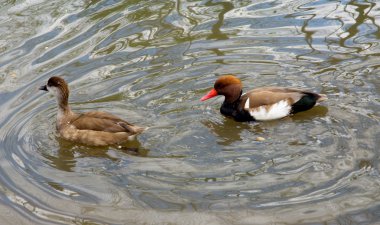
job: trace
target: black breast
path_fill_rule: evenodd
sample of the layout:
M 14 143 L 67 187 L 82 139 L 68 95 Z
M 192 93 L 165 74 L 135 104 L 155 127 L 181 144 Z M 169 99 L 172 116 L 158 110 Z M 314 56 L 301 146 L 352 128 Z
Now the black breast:
M 234 118 L 235 120 L 240 122 L 247 121 L 254 121 L 255 119 L 251 116 L 249 112 L 238 106 L 241 104 L 239 104 L 240 102 L 236 101 L 238 102 L 231 103 L 223 102 L 222 107 L 221 105 L 220 111 L 223 115 Z

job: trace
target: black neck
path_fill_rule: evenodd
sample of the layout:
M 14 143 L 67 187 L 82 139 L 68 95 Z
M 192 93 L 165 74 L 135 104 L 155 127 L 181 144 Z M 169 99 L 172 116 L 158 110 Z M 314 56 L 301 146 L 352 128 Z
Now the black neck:
M 238 99 L 236 99 L 233 101 L 228 101 L 226 98 L 223 104 L 227 106 L 231 107 L 235 109 L 239 106 L 241 99 L 242 94 L 242 90 L 241 90 L 237 98 Z

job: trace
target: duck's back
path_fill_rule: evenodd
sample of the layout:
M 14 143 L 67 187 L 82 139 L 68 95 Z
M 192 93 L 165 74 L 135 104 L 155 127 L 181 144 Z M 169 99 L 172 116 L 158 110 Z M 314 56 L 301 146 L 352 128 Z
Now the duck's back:
M 304 90 L 294 88 L 274 87 L 265 87 L 261 88 L 254 89 L 241 96 L 240 106 L 239 104 L 240 111 L 248 111 L 251 116 L 256 120 L 262 120 L 260 121 L 278 119 L 289 115 L 290 114 L 299 112 L 304 111 L 310 109 L 318 102 L 325 100 L 326 96 L 322 94 L 319 94 Z
M 121 144 L 129 140 L 133 139 L 135 135 L 140 133 L 146 129 L 144 128 L 133 125 L 122 119 L 116 116 L 106 112 L 94 111 L 81 114 L 74 114 L 69 117 L 66 125 L 60 126 L 58 130 L 62 138 L 71 141 L 87 145 L 96 146 L 103 146 Z
M 122 119 L 121 118 L 106 112 L 97 111 L 94 111 L 81 114 L 70 122 L 75 127 L 80 130 L 86 130 L 101 131 L 113 133 L 121 132 L 125 132 L 131 134 L 131 135 L 140 133 L 145 129 L 140 127 L 133 125 Z

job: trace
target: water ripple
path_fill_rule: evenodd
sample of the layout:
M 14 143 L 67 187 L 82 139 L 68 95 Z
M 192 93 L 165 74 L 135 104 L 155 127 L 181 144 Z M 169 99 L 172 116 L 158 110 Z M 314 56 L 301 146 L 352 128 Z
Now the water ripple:
M 319 0 L 236 2 L 210 1 L 101 1 L 30 1 L 5 5 L 1 17 L 4 25 L 0 43 L 0 171 L 0 202 L 18 218 L 25 218 L 36 224 L 62 223 L 67 224 L 89 223 L 94 224 L 153 224 L 159 220 L 164 224 L 247 224 L 253 221 L 264 224 L 282 222 L 297 224 L 324 222 L 358 216 L 369 222 L 378 220 L 379 170 L 377 149 L 379 145 L 379 87 L 376 76 L 380 67 L 377 58 L 379 52 L 377 12 L 380 6 L 372 1 L 344 2 Z M 235 73 L 243 80 L 245 89 L 267 85 L 297 86 L 322 92 L 331 98 L 326 104 L 282 120 L 264 123 L 238 123 L 219 114 L 220 99 L 200 104 L 199 98 L 210 89 L 218 74 Z M 122 148 L 94 148 L 73 144 L 60 139 L 55 130 L 56 103 L 49 94 L 38 93 L 38 87 L 53 75 L 60 75 L 69 81 L 73 111 L 104 110 L 125 117 L 131 122 L 152 127 L 127 146 L 139 150 L 136 156 Z M 0 217 L 6 212 L 0 206 Z

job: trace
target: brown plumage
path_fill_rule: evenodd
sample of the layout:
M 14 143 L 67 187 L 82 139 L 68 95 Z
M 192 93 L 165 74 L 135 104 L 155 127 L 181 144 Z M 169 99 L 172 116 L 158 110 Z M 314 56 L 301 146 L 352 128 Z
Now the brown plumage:
M 203 101 L 218 95 L 224 95 L 225 99 L 220 109 L 222 114 L 233 117 L 236 121 L 269 120 L 278 119 L 287 116 L 287 115 L 310 109 L 317 103 L 327 99 L 326 95 L 314 93 L 306 90 L 292 88 L 278 87 L 263 87 L 254 89 L 242 95 L 242 83 L 238 78 L 232 75 L 225 75 L 217 79 L 212 90 L 200 99 Z
M 143 132 L 145 128 L 140 127 L 133 125 L 122 119 L 116 116 L 106 112 L 94 111 L 81 114 L 78 114 L 72 111 L 68 103 L 69 93 L 69 89 L 65 80 L 59 77 L 51 77 L 45 85 L 39 88 L 42 90 L 52 92 L 56 97 L 58 106 L 57 121 L 57 129 L 61 137 L 70 141 L 82 144 L 94 146 L 103 146 L 121 144 L 129 140 L 139 133 Z

